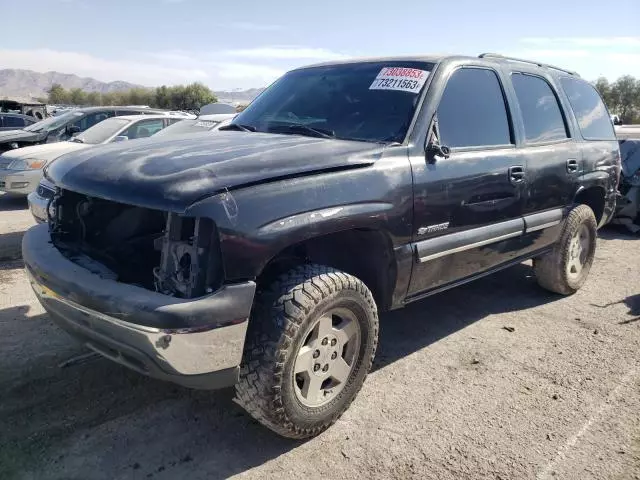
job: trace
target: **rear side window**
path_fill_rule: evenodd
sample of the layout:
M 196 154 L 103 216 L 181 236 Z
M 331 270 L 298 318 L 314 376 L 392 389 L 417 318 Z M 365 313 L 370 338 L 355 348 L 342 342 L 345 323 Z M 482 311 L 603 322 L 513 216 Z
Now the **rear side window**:
M 606 108 L 600 96 L 592 85 L 582 80 L 568 77 L 561 78 L 561 85 L 568 97 L 571 107 L 574 112 L 577 119 L 581 133 L 584 139 L 593 140 L 613 140 L 616 138 L 610 117 Z
M 567 130 L 559 103 L 557 98 L 548 82 L 540 77 L 518 73 L 512 73 L 512 80 L 524 124 L 526 141 L 532 143 L 554 141 L 568 138 Z
M 442 144 L 452 148 L 505 145 L 512 144 L 508 117 L 503 92 L 496 73 L 492 70 L 476 68 L 463 68 L 454 72 L 447 84 L 438 108 L 438 122 Z

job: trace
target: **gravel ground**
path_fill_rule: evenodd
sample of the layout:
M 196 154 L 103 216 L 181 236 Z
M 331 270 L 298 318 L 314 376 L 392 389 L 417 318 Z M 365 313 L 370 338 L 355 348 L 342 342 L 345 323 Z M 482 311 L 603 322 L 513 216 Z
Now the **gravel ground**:
M 86 352 L 52 324 L 31 293 L 19 260 L 0 263 L 0 479 L 209 479 L 235 476 L 250 478 L 321 478 L 550 479 L 640 479 L 640 239 L 618 230 L 602 230 L 595 264 L 585 288 L 571 298 L 561 298 L 538 289 L 527 263 L 382 316 L 379 352 L 374 367 L 357 399 L 338 423 L 319 437 L 305 442 L 282 440 L 254 422 L 231 402 L 232 391 L 205 392 L 193 391 L 143 377 L 101 358 L 86 358 L 68 366 L 63 363 Z M 0 202 L 0 227 L 6 228 L 9 215 L 29 218 L 25 210 L 4 211 Z

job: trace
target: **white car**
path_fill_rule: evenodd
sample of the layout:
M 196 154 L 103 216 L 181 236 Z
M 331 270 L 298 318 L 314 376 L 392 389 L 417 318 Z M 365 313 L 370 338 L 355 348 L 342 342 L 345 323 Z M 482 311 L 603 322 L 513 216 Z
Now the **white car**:
M 195 119 L 185 119 L 166 128 L 156 134 L 155 136 L 177 135 L 183 135 L 200 132 L 214 131 L 227 124 L 237 115 L 235 114 L 214 114 L 210 115 L 202 115 Z M 55 186 L 45 178 L 43 176 L 36 190 L 28 195 L 29 207 L 33 216 L 38 223 L 43 223 L 48 221 L 47 209 L 50 199 L 54 196 L 55 190 Z M 146 120 L 150 116 L 145 116 Z M 112 119 L 103 121 L 107 122 Z
M 112 117 L 97 124 L 74 137 L 68 141 L 36 145 L 8 151 L 0 155 L 0 191 L 17 195 L 28 195 L 36 189 L 42 177 L 43 168 L 49 163 L 64 154 L 83 149 L 96 145 L 150 136 L 175 123 L 183 121 L 183 117 L 173 116 L 165 114 L 152 115 L 136 115 Z

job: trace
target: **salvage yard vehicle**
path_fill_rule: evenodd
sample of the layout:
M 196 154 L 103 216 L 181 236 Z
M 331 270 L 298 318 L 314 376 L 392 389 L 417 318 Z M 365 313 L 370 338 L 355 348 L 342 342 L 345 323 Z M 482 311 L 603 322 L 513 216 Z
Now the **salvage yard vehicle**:
M 110 118 L 90 128 L 81 134 L 68 141 L 22 148 L 11 153 L 18 155 L 12 163 L 8 165 L 7 170 L 14 170 L 14 174 L 4 177 L 6 191 L 21 194 L 27 193 L 29 208 L 36 221 L 42 223 L 47 221 L 46 207 L 54 192 L 54 188 L 42 175 L 43 167 L 66 153 L 82 150 L 97 145 L 105 145 L 110 143 L 149 137 L 161 132 L 165 128 L 185 120 L 165 115 L 132 115 Z M 19 189 L 9 190 L 10 186 L 15 184 L 16 180 L 20 180 L 27 185 Z M 38 167 L 29 170 L 29 166 Z
M 21 129 L 27 126 L 29 126 L 39 121 L 38 119 L 28 115 L 19 114 L 15 113 L 0 113 L 0 131 L 13 130 Z
M 57 186 L 50 207 L 50 224 L 34 226 L 23 236 L 23 259 L 34 291 L 52 319 L 94 351 L 141 373 L 189 387 L 211 389 L 235 385 L 235 401 L 265 426 L 286 437 L 303 438 L 321 433 L 338 419 L 357 395 L 372 364 L 378 340 L 378 315 L 529 259 L 541 287 L 568 296 L 584 285 L 593 262 L 598 229 L 614 212 L 621 159 L 611 120 L 595 88 L 572 72 L 540 63 L 487 54 L 477 57 L 400 57 L 327 63 L 293 70 L 276 81 L 229 124 L 213 135 L 191 135 L 143 140 L 71 153 L 47 166 L 46 177 Z
M 624 225 L 632 232 L 636 233 L 640 232 L 640 125 L 631 126 L 615 127 L 616 135 L 619 141 L 622 161 L 622 170 L 619 189 L 622 197 L 618 202 L 616 210 L 615 217 L 612 221 L 613 224 Z
M 9 151 L 0 156 L 0 191 L 17 195 L 28 195 L 35 191 L 42 177 L 43 169 L 50 162 L 66 153 L 80 150 L 97 145 L 150 136 L 160 131 L 166 127 L 182 120 L 182 118 L 155 114 L 157 115 L 133 115 L 113 117 L 100 122 L 81 133 L 73 137 L 69 141 L 41 144 Z
M 226 124 L 237 115 L 236 114 L 221 114 L 201 115 L 194 119 L 183 120 L 180 124 L 173 125 L 159 133 L 159 137 L 178 135 L 190 133 L 209 131 L 215 131 Z
M 164 110 L 154 110 L 146 108 L 118 107 L 87 107 L 73 110 L 59 116 L 49 118 L 19 130 L 0 132 L 0 152 L 43 143 L 52 143 L 67 140 L 106 119 L 115 116 L 142 114 L 163 114 Z M 0 168 L 4 167 L 0 159 Z

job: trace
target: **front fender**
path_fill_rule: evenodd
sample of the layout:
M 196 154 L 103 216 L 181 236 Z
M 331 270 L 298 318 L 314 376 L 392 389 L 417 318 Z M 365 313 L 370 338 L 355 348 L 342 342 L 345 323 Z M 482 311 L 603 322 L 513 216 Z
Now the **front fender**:
M 218 228 L 226 281 L 236 281 L 256 278 L 269 261 L 286 248 L 312 238 L 350 229 L 376 229 L 384 232 L 395 246 L 410 242 L 413 204 L 411 174 L 406 154 L 382 160 L 369 167 L 296 178 L 256 185 L 224 193 L 196 203 L 184 213 L 190 216 L 204 216 L 214 219 Z

